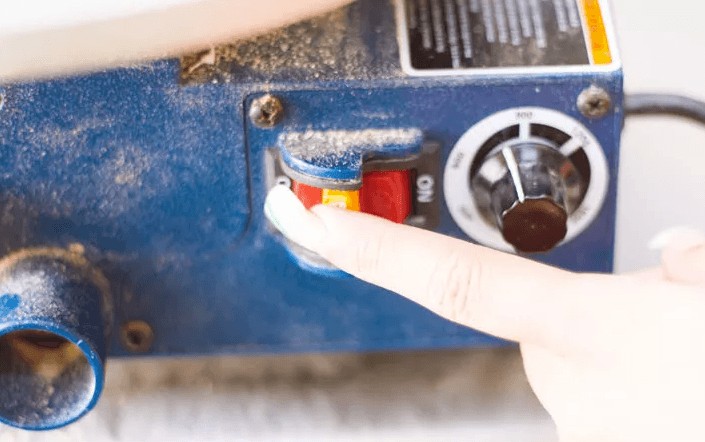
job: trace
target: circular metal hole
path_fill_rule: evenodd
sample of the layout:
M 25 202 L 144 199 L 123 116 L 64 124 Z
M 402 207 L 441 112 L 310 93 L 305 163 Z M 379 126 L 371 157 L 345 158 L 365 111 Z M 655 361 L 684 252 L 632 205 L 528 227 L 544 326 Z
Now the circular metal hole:
M 95 394 L 97 380 L 95 372 L 83 351 L 77 344 L 66 338 L 47 331 L 34 329 L 24 329 L 8 333 L 0 337 L 0 389 L 3 393 L 3 398 L 0 402 L 0 420 L 19 427 L 33 429 L 52 428 L 77 418 L 85 412 Z
M 131 321 L 122 326 L 121 337 L 122 343 L 126 350 L 137 353 L 141 353 L 149 351 L 153 343 L 154 337 L 152 328 L 145 321 Z

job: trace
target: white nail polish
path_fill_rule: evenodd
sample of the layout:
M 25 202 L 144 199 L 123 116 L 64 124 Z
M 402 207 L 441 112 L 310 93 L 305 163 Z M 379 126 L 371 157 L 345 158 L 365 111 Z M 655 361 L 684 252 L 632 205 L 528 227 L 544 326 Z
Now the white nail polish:
M 686 250 L 705 243 L 705 235 L 700 230 L 690 227 L 684 226 L 680 226 L 663 230 L 652 238 L 648 245 L 651 250 L 662 250 L 666 248 L 670 248 L 680 250 Z
M 280 232 L 290 240 L 310 250 L 315 251 L 316 245 L 319 244 L 325 235 L 325 227 L 320 219 L 315 215 L 306 209 L 301 202 L 292 191 L 284 186 L 275 186 L 268 194 L 265 202 L 264 211 L 265 215 Z

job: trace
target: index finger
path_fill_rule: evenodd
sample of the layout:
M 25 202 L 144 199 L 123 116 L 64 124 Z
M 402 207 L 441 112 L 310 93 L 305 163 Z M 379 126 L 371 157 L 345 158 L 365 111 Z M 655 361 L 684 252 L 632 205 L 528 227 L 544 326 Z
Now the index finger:
M 319 205 L 308 212 L 288 189 L 281 187 L 270 192 L 266 206 L 267 215 L 287 237 L 322 256 L 341 269 L 357 277 L 402 295 L 446 318 L 505 339 L 542 345 L 557 345 L 565 340 L 565 333 L 570 327 L 572 318 L 585 314 L 585 308 L 594 308 L 595 296 L 586 297 L 585 293 L 590 291 L 580 276 L 518 257 L 489 249 L 428 231 L 394 223 L 372 216 Z

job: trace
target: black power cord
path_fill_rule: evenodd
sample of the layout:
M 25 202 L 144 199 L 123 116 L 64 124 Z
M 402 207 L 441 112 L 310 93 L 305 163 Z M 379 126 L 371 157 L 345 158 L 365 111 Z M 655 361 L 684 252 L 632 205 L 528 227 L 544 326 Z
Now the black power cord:
M 705 102 L 688 97 L 678 95 L 651 93 L 641 93 L 637 94 L 629 94 L 625 96 L 624 109 L 626 116 L 643 115 L 667 115 L 680 117 L 692 120 L 705 125 Z

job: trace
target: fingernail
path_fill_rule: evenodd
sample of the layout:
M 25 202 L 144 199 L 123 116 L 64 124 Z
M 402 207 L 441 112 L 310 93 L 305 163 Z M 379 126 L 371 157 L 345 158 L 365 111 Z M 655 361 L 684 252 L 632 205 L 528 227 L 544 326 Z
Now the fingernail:
M 269 193 L 265 201 L 264 210 L 265 215 L 274 226 L 288 239 L 312 251 L 316 251 L 316 245 L 322 241 L 326 234 L 325 225 L 318 217 L 306 209 L 302 203 L 291 190 L 284 186 L 275 186 Z
M 667 248 L 679 251 L 685 251 L 705 243 L 705 235 L 699 230 L 694 228 L 683 226 L 666 229 L 659 233 L 652 238 L 648 245 L 651 250 L 663 250 Z

